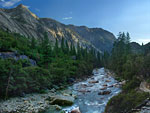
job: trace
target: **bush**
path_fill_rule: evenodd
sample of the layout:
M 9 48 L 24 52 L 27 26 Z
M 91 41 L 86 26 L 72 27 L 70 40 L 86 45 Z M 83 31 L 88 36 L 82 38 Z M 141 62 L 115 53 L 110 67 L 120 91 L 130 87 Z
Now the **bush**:
M 136 88 L 139 87 L 141 82 L 140 83 L 140 79 L 139 81 L 138 79 L 134 77 L 133 79 L 129 81 L 122 87 L 123 89 L 123 91 L 127 92 Z
M 105 112 L 106 113 L 124 113 L 131 110 L 133 108 L 134 108 L 140 104 L 147 98 L 150 96 L 148 95 L 150 94 L 141 92 L 137 92 L 133 90 L 127 93 L 121 93 L 116 96 L 115 96 L 112 98 L 111 98 L 106 107 Z

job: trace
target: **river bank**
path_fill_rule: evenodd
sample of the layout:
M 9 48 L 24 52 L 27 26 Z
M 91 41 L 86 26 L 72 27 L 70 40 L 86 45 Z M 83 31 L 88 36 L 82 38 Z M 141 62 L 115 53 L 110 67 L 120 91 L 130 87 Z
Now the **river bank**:
M 42 94 L 29 94 L 24 97 L 19 97 L 8 99 L 10 100 L 2 101 L 0 103 L 0 113 L 39 113 L 43 112 L 49 108 L 56 110 L 60 110 L 62 109 L 59 103 L 63 103 L 63 105 L 69 105 L 73 104 L 74 100 L 76 96 L 71 94 L 71 92 L 70 91 L 56 92 L 52 90 L 49 90 L 48 93 Z M 68 92 L 69 93 L 64 93 L 64 92 Z M 56 104 L 58 103 L 59 105 Z
M 66 85 L 64 86 L 60 86 L 62 87 L 54 86 L 56 87 L 50 90 L 47 90 L 46 93 L 42 94 L 37 93 L 29 94 L 25 94 L 24 97 L 14 97 L 10 98 L 7 100 L 0 100 L 0 113 L 34 113 L 39 113 L 44 112 L 48 109 L 50 109 L 54 112 L 60 112 L 62 109 L 62 107 L 56 104 L 53 104 L 51 99 L 49 98 L 56 98 L 54 97 L 61 99 L 60 101 L 64 101 L 64 99 L 68 100 L 66 101 L 71 101 L 65 98 L 69 98 L 73 98 L 73 101 L 76 97 L 76 96 L 72 94 L 72 91 L 68 89 Z M 71 80 L 69 84 L 72 85 L 76 83 L 80 82 L 87 79 L 88 78 L 92 76 L 92 75 L 90 76 L 86 76 L 86 78 L 79 78 Z

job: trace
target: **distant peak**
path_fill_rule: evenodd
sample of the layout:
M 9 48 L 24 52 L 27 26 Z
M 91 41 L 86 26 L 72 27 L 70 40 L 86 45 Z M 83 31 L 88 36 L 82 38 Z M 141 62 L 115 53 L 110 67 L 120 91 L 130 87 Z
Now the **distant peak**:
M 16 7 L 17 8 L 23 8 L 28 9 L 25 5 L 21 4 Z
M 30 13 L 34 18 L 39 19 L 36 15 L 29 10 L 28 7 L 22 4 L 19 5 L 15 8 L 18 9 L 22 11 L 26 12 L 26 11 Z

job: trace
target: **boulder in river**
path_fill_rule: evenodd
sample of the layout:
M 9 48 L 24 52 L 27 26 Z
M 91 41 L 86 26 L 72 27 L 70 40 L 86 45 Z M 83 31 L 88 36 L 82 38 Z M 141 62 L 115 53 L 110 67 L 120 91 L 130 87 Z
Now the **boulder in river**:
M 79 107 L 78 107 L 74 109 L 69 113 L 81 113 Z
M 100 88 L 100 90 L 104 90 L 108 88 L 106 87 L 102 87 L 104 88 Z
M 104 88 L 105 87 L 109 86 L 107 84 L 103 84 Z
M 98 81 L 92 80 L 94 81 L 89 81 L 89 83 L 99 83 L 99 81 Z
M 112 85 L 111 85 L 107 87 L 109 87 L 110 88 L 114 86 Z
M 67 106 L 69 106 L 73 104 L 74 102 L 74 98 L 72 96 L 68 96 L 56 95 L 58 96 L 49 97 L 45 100 L 50 100 L 51 101 L 50 104 L 53 105 Z
M 111 93 L 111 91 L 101 91 L 103 92 L 99 92 L 98 95 L 107 95 Z
M 92 92 L 90 90 L 86 90 L 82 89 L 83 90 L 79 90 L 79 92 L 85 93 L 88 92 Z
M 105 82 L 112 82 L 110 80 L 106 80 Z
M 88 87 L 88 85 L 86 84 L 81 84 L 81 87 L 84 88 Z

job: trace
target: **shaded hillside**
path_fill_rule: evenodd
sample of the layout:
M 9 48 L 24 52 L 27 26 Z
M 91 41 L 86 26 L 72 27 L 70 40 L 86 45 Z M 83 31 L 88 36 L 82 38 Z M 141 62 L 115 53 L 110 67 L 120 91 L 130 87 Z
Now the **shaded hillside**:
M 112 33 L 109 32 L 100 28 L 89 28 L 85 26 L 81 26 L 79 27 L 71 25 L 70 24 L 69 28 L 77 33 L 83 38 L 88 41 L 92 44 L 97 48 L 101 49 L 103 51 L 110 51 L 110 48 L 112 48 L 113 43 L 115 39 L 115 38 Z

